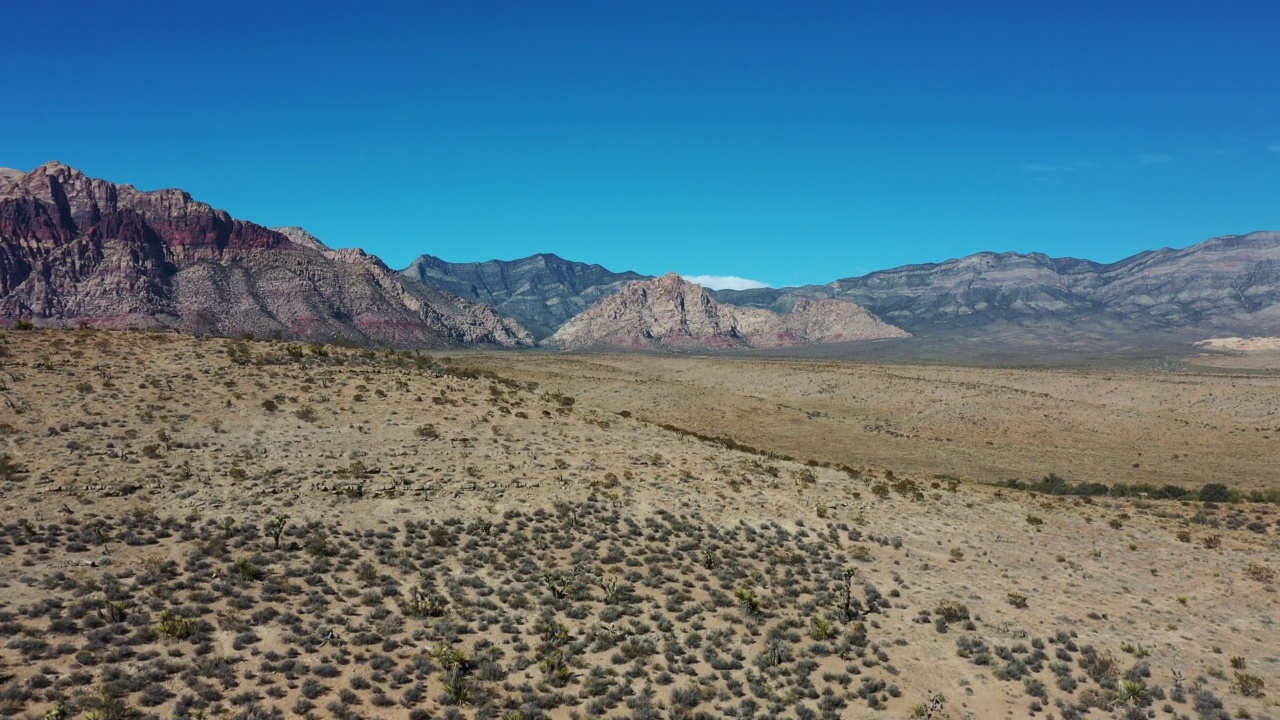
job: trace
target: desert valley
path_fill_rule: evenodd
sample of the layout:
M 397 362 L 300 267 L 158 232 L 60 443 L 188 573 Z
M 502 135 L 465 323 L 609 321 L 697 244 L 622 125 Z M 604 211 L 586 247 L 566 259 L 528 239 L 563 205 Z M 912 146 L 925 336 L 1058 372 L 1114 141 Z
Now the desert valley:
M 1280 351 L 1276 351 L 1279 234 L 1232 236 L 1107 264 L 992 252 L 798 288 L 714 292 L 673 274 L 653 278 L 542 254 L 516 261 L 452 264 L 426 254 L 400 272 L 358 249 L 333 250 L 300 227 L 270 229 L 234 218 L 177 190 L 142 192 L 52 162 L 31 172 L 0 171 L 0 505 L 0 716 L 38 718 L 845 718 L 1270 718 L 1280 671 L 1276 570 L 1280 569 Z
M 1277 667 L 1275 574 L 1280 528 L 1272 471 L 1280 436 L 1280 377 L 1266 370 L 1192 366 L 1182 372 L 841 365 L 798 360 L 393 351 L 315 344 L 89 330 L 12 330 L 0 344 L 4 403 L 0 618 L 5 628 L 0 706 L 6 716 L 177 717 L 1141 717 L 1267 717 Z M 1155 482 L 1186 490 L 1181 500 L 1142 490 L 1115 497 L 1111 486 Z M 1051 472 L 1066 487 L 1010 488 L 1002 481 L 1036 484 Z

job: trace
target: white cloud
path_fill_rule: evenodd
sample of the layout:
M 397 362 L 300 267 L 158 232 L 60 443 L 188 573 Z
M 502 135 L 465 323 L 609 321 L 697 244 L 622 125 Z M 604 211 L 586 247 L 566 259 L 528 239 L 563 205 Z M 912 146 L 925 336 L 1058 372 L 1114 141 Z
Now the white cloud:
M 734 276 L 686 275 L 681 275 L 684 280 L 700 285 L 706 288 L 716 290 L 725 289 L 740 290 L 770 287 L 768 283 Z
M 1101 165 L 1095 161 L 1081 160 L 1066 164 L 1030 163 L 1020 165 L 1020 171 L 1027 174 L 1054 174 L 1073 173 L 1096 168 Z

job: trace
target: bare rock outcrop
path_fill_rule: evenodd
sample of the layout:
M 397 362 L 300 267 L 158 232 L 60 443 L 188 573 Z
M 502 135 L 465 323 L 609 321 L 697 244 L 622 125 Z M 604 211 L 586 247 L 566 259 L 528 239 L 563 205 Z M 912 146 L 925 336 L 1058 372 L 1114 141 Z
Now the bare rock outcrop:
M 486 305 L 473 303 L 414 281 L 387 268 L 380 260 L 359 250 L 332 250 L 298 227 L 278 231 L 236 219 L 175 189 L 146 192 L 94 178 L 54 161 L 27 173 L 0 170 L 0 319 L 27 319 L 42 325 L 86 325 L 117 328 L 170 329 L 200 333 L 239 334 L 410 347 L 446 347 L 459 344 L 486 344 L 509 347 L 530 346 L 534 341 L 525 329 Z
M 568 321 L 542 344 L 559 349 L 602 347 L 689 351 L 778 347 L 907 336 L 906 332 L 883 322 L 859 306 L 841 300 L 799 301 L 790 313 L 777 313 L 759 308 L 735 307 L 717 302 L 706 289 L 670 273 L 659 278 L 633 282 Z

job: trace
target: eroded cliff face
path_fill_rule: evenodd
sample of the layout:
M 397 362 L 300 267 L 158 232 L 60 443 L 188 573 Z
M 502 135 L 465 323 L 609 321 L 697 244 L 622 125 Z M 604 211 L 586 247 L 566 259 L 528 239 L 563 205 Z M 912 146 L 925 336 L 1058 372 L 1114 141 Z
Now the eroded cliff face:
M 779 313 L 757 308 L 734 307 L 718 303 L 707 290 L 670 273 L 662 277 L 629 283 L 617 293 L 598 302 L 566 323 L 542 344 L 557 349 L 604 347 L 687 351 L 795 346 L 810 344 L 907 336 L 906 332 L 885 323 L 854 304 L 837 300 L 797 303 L 791 313 Z
M 93 178 L 59 163 L 49 163 L 28 173 L 0 171 L 0 318 L 26 318 L 40 324 L 169 329 L 202 333 L 240 334 L 411 347 L 445 347 L 461 343 L 513 347 L 533 345 L 533 338 L 518 323 L 481 304 L 472 303 L 405 278 L 363 251 L 331 250 L 298 227 L 277 231 L 233 218 L 179 190 L 143 191 Z
M 539 340 L 548 337 L 565 322 L 586 309 L 595 302 L 616 293 L 626 284 L 647 277 L 631 271 L 615 273 L 599 265 L 565 260 L 553 254 L 544 253 L 512 261 L 495 260 L 470 263 L 450 263 L 429 255 L 421 256 L 401 272 L 410 277 L 473 301 L 490 304 L 504 314 L 517 320 Z
M 778 313 L 751 308 L 732 308 L 732 312 L 736 315 L 742 332 L 749 340 L 752 347 L 778 347 L 900 337 L 908 337 L 909 333 L 886 323 L 859 305 L 842 300 L 828 299 L 813 301 L 799 299 L 788 312 Z

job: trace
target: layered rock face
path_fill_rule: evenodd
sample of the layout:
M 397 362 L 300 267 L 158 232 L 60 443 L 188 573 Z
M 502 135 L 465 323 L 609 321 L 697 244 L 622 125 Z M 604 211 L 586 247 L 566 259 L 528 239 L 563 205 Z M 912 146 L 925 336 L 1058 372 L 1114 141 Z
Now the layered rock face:
M 648 277 L 634 272 L 614 273 L 599 265 L 568 261 L 553 254 L 539 254 L 511 261 L 494 260 L 472 263 L 449 263 L 429 255 L 422 255 L 401 273 L 470 300 L 490 304 L 528 329 L 536 339 L 541 340 L 553 334 L 562 324 L 602 298 L 612 295 L 628 283 Z
M 839 300 L 805 301 L 797 302 L 790 313 L 777 313 L 757 308 L 734 307 L 718 303 L 705 288 L 683 280 L 674 272 L 663 277 L 630 283 L 615 294 L 598 302 L 566 323 L 542 344 L 557 349 L 600 347 L 688 351 L 775 347 L 907 336 L 903 330 L 886 324 L 857 305 Z
M 1111 264 L 1033 254 L 981 253 L 936 264 L 912 265 L 821 285 L 792 288 L 715 292 L 718 300 L 737 305 L 786 310 L 802 299 L 836 298 L 849 300 L 916 334 L 1000 324 L 1036 324 L 1102 328 L 1113 331 L 1198 327 L 1242 333 L 1259 333 L 1280 328 L 1280 233 L 1263 232 L 1216 238 L 1182 250 L 1167 249 L 1142 253 Z
M 26 318 L 40 324 L 177 330 L 200 333 L 240 334 L 411 347 L 446 347 L 465 342 L 513 347 L 533 345 L 533 339 L 518 323 L 498 314 L 492 307 L 469 302 L 405 278 L 359 250 L 331 250 L 297 227 L 278 231 L 235 219 L 179 190 L 140 191 L 129 185 L 114 185 L 55 162 L 28 172 L 0 171 L 0 318 Z

